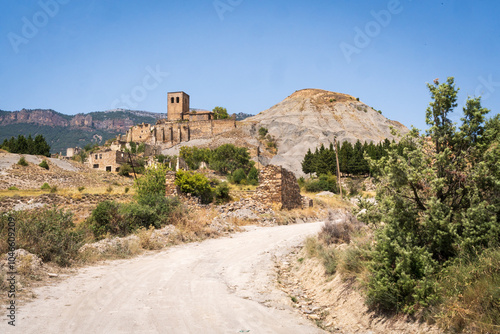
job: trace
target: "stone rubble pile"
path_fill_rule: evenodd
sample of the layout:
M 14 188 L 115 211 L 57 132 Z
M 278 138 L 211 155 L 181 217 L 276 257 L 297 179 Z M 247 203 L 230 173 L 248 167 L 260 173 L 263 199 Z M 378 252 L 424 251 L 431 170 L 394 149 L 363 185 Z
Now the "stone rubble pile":
M 216 220 L 221 221 L 226 221 L 229 219 L 234 218 L 254 222 L 265 226 L 274 225 L 276 222 L 275 215 L 275 211 L 268 206 L 260 202 L 253 199 L 242 199 L 242 200 L 218 206 L 217 210 L 219 214 Z

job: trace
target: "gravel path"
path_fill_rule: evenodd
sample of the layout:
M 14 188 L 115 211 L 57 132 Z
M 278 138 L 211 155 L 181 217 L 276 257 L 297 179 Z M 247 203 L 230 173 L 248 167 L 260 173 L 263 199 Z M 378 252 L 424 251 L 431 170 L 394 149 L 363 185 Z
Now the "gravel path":
M 84 268 L 78 274 L 52 286 L 43 287 L 36 290 L 37 300 L 19 307 L 15 327 L 8 326 L 4 315 L 0 324 L 0 333 L 205 333 L 325 333 L 303 318 L 290 306 L 290 298 L 275 287 L 274 260 L 285 254 L 308 235 L 319 232 L 322 222 L 273 227 L 252 227 L 246 232 L 236 234 L 230 237 L 177 246 L 160 252 L 127 260 L 113 261 L 108 264 Z

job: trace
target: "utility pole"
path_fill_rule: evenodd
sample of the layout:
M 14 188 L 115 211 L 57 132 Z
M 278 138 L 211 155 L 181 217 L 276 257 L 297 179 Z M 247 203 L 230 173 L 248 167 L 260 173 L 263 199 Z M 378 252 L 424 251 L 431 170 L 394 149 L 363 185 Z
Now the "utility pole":
M 343 199 L 341 181 L 341 177 L 339 164 L 338 153 L 338 144 L 336 138 L 334 138 L 335 151 L 336 155 L 337 174 L 337 176 L 338 182 L 340 194 L 341 199 Z
M 126 152 L 128 153 L 129 161 L 133 171 L 134 175 L 134 179 L 137 179 L 136 173 L 133 163 L 131 156 L 130 151 Z

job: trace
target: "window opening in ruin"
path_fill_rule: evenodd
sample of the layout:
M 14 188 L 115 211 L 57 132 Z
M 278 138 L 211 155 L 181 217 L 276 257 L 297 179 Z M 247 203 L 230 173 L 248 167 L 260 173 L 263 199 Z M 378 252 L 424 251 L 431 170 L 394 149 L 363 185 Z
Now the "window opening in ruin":
M 111 172 L 112 170 L 112 166 L 106 166 L 106 170 L 107 172 Z
M 171 103 L 174 103 L 174 97 L 171 97 Z
M 181 102 L 180 101 L 179 97 L 177 97 L 176 100 L 177 103 Z
M 95 169 L 99 168 L 99 164 L 94 164 L 93 167 Z

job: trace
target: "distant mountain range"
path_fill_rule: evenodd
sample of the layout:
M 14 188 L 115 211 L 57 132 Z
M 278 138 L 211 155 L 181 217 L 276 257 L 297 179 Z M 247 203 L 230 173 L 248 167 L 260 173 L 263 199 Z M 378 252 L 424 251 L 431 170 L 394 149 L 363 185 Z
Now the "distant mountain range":
M 19 111 L 6 111 L 0 110 L 0 142 L 13 136 L 23 135 L 27 136 L 31 134 L 33 138 L 40 133 L 44 136 L 51 147 L 51 153 L 65 153 L 67 147 L 82 147 L 89 143 L 95 143 L 102 144 L 107 140 L 115 137 L 119 134 L 123 134 L 132 126 L 143 123 L 155 124 L 158 119 L 166 118 L 167 114 L 143 111 L 119 109 L 105 111 L 91 112 L 86 114 L 66 115 L 50 109 L 23 109 Z M 235 115 L 237 120 L 241 120 L 253 115 L 241 113 Z

